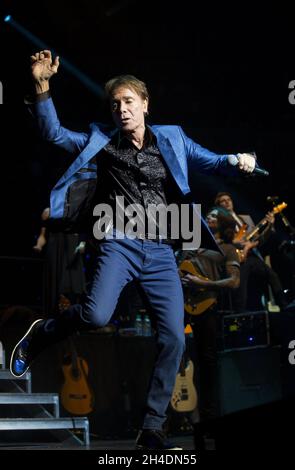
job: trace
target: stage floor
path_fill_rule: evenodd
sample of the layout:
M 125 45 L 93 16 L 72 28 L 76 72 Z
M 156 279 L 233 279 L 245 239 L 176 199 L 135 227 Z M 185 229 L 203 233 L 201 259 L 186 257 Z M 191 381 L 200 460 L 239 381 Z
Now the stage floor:
M 86 447 L 82 445 L 74 444 L 69 445 L 65 443 L 31 443 L 22 443 L 22 445 L 14 443 L 14 444 L 6 444 L 4 445 L 0 443 L 0 450 L 47 450 L 96 450 L 134 450 L 134 439 L 118 440 L 113 440 L 91 439 L 90 437 L 90 446 L 86 448 Z M 185 450 L 194 450 L 194 439 L 192 435 L 188 436 L 178 436 L 170 439 Z

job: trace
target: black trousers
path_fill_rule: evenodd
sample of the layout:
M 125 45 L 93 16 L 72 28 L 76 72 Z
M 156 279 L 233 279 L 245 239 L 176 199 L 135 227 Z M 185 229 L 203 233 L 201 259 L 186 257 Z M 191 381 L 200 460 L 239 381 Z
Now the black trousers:
M 192 327 L 195 341 L 196 353 L 197 388 L 199 401 L 199 410 L 201 422 L 206 422 L 210 420 L 215 419 L 218 415 L 217 370 L 217 313 L 216 308 L 213 308 L 200 315 L 192 317 Z
M 235 311 L 242 312 L 247 310 L 247 303 L 250 296 L 249 287 L 249 281 L 255 281 L 251 284 L 257 288 L 259 285 L 262 292 L 266 292 L 268 283 L 271 287 L 277 304 L 282 307 L 283 293 L 282 285 L 278 276 L 275 271 L 271 268 L 261 259 L 254 255 L 250 255 L 244 263 L 241 263 L 240 270 L 240 288 L 233 290 L 232 296 L 234 309 Z

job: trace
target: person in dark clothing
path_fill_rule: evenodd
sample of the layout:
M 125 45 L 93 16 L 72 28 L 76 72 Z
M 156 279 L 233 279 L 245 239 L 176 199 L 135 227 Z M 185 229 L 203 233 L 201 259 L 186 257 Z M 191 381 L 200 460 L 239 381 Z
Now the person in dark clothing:
M 45 208 L 41 214 L 42 225 L 40 233 L 33 248 L 36 252 L 40 253 L 45 249 L 45 254 L 44 297 L 44 301 L 45 313 L 47 317 L 59 314 L 62 310 L 72 304 L 78 303 L 86 292 L 86 281 L 84 272 L 83 257 L 83 253 L 85 249 L 85 242 L 80 240 L 79 234 L 75 233 L 53 232 L 47 225 L 50 215 L 50 208 Z
M 202 422 L 214 419 L 218 416 L 217 383 L 217 320 L 220 296 L 228 289 L 237 289 L 240 281 L 240 262 L 235 248 L 232 243 L 234 235 L 234 223 L 231 217 L 223 214 L 219 209 L 213 208 L 208 213 L 206 219 L 215 236 L 216 240 L 224 255 L 219 252 L 205 249 L 200 249 L 195 252 L 189 252 L 184 255 L 185 259 L 189 259 L 201 276 L 189 274 L 185 274 L 182 278 L 182 283 L 186 289 L 196 292 L 196 300 L 198 289 L 206 290 L 211 299 L 217 300 L 208 310 L 198 315 L 191 315 L 190 320 L 193 330 L 197 354 L 197 368 L 199 372 L 199 408 L 200 418 Z
M 257 240 L 251 241 L 236 240 L 236 235 L 234 242 L 241 255 L 241 266 L 240 270 L 241 274 L 240 287 L 235 292 L 233 296 L 234 309 L 238 312 L 242 312 L 247 311 L 250 297 L 249 286 L 249 280 L 255 280 L 256 288 L 259 281 L 263 284 L 263 292 L 267 292 L 267 285 L 271 287 L 274 297 L 279 307 L 283 310 L 286 305 L 282 285 L 278 275 L 264 260 L 258 248 L 264 244 L 266 240 L 270 237 L 273 229 L 275 219 L 273 214 L 270 212 L 265 217 L 266 223 Z M 227 210 L 234 219 L 236 223 L 235 229 L 237 235 L 241 228 L 245 227 L 245 237 L 255 228 L 255 224 L 251 216 L 236 214 L 232 198 L 230 194 L 226 192 L 221 192 L 216 195 L 215 204 Z
M 158 449 L 177 448 L 165 440 L 162 429 L 185 344 L 183 325 L 183 293 L 171 241 L 181 239 L 174 232 L 174 224 L 163 226 L 149 209 L 155 207 L 167 211 L 170 205 L 177 209 L 190 194 L 188 175 L 195 171 L 211 174 L 236 174 L 240 171 L 250 174 L 255 168 L 255 159 L 250 154 L 238 154 L 239 167 L 231 167 L 229 155 L 217 155 L 203 148 L 185 135 L 180 126 L 146 126 L 145 117 L 148 112 L 149 96 L 145 83 L 131 75 L 118 76 L 108 81 L 105 87 L 115 128 L 111 129 L 97 123 L 91 124 L 89 133 L 72 132 L 60 125 L 49 91 L 49 79 L 57 72 L 59 64 L 58 56 L 53 61 L 50 51 L 41 51 L 32 56 L 32 74 L 37 94 L 30 107 L 36 118 L 43 137 L 78 157 L 56 185 L 51 194 L 51 218 L 75 222 L 87 205 L 95 205 L 93 214 L 100 217 L 93 230 L 94 237 L 98 240 L 98 254 L 92 282 L 84 304 L 72 306 L 56 319 L 40 320 L 33 325 L 16 346 L 11 357 L 11 372 L 18 377 L 24 374 L 37 354 L 46 346 L 62 339 L 78 330 L 84 330 L 105 325 L 112 315 L 122 290 L 127 283 L 137 279 L 146 294 L 157 323 L 158 354 L 150 382 L 142 427 L 136 441 L 136 449 Z M 207 226 L 202 224 L 211 244 L 215 246 L 213 237 Z M 131 219 L 135 208 L 137 213 L 137 220 Z M 192 213 L 199 217 L 198 213 L 194 207 Z M 183 229 L 191 224 L 186 220 Z

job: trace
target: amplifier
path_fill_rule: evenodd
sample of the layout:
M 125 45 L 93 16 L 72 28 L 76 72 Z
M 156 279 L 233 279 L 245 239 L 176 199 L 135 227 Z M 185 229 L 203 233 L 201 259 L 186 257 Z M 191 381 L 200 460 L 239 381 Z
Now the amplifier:
M 269 320 L 268 311 L 254 311 L 240 314 L 222 314 L 221 312 L 220 318 L 218 340 L 218 349 L 222 351 L 228 351 L 240 349 L 248 349 L 266 346 L 270 345 Z

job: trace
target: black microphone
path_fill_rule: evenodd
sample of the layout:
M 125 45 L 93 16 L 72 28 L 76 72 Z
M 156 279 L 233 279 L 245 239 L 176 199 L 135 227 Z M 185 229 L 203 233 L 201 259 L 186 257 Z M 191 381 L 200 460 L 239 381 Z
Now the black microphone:
M 269 196 L 265 199 L 267 199 L 267 202 L 274 202 L 278 200 L 280 198 L 277 196 Z
M 255 167 L 253 171 L 249 174 L 254 174 L 262 176 L 269 176 L 269 172 L 267 170 L 257 167 Z M 228 163 L 232 166 L 237 166 L 239 162 L 239 160 L 237 156 L 235 155 L 228 155 Z

